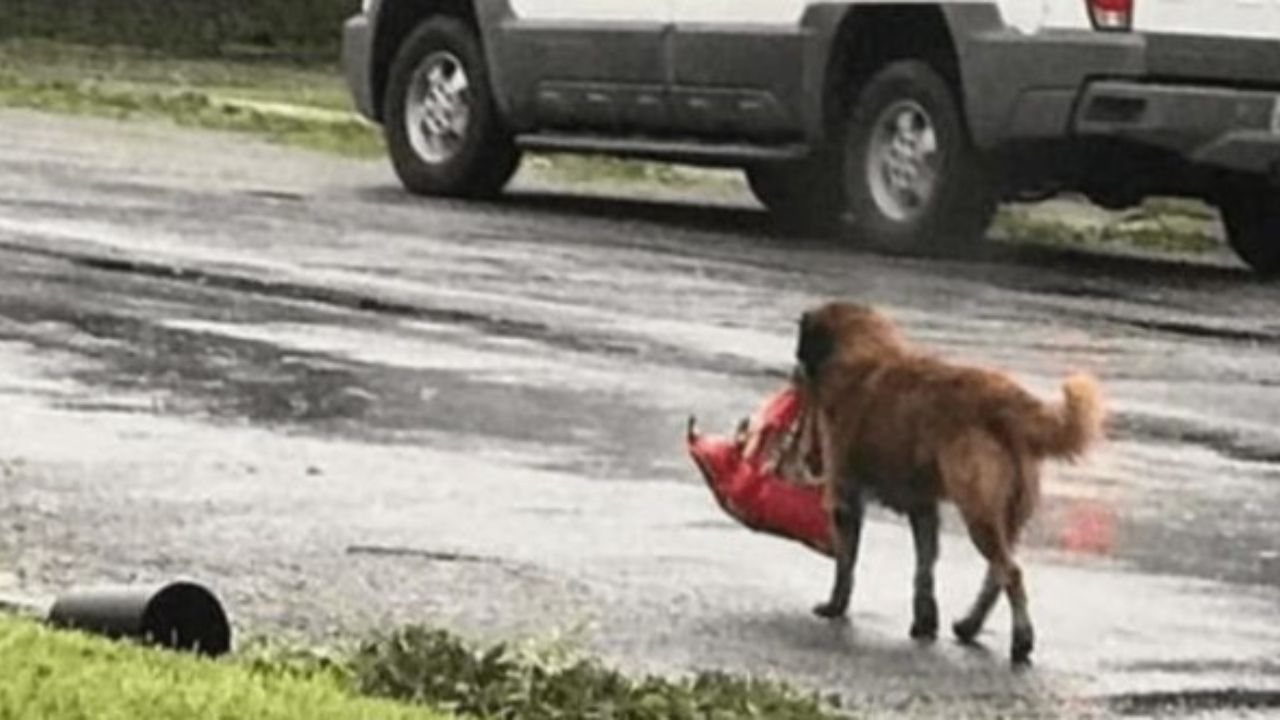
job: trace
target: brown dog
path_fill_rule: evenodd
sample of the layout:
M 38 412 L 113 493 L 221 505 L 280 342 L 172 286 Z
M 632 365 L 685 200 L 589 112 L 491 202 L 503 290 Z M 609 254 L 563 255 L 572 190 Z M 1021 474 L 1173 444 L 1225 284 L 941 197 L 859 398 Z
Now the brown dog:
M 797 347 L 798 373 L 808 404 L 806 413 L 818 451 L 837 557 L 834 585 L 829 600 L 814 611 L 828 619 L 843 616 L 848 608 L 866 498 L 871 497 L 909 518 L 917 556 L 912 637 L 934 639 L 939 625 L 932 572 L 938 555 L 939 501 L 948 500 L 958 505 L 971 538 L 990 566 L 972 610 L 952 627 L 959 640 L 969 642 L 976 636 L 1003 589 L 1013 607 L 1012 661 L 1027 662 L 1035 642 L 1021 572 L 1012 551 L 1038 500 L 1040 463 L 1045 458 L 1076 459 L 1101 432 L 1103 409 L 1097 385 L 1090 376 L 1076 375 L 1064 382 L 1062 405 L 1047 405 L 998 372 L 952 365 L 910 349 L 887 318 L 864 306 L 834 302 L 803 314 Z

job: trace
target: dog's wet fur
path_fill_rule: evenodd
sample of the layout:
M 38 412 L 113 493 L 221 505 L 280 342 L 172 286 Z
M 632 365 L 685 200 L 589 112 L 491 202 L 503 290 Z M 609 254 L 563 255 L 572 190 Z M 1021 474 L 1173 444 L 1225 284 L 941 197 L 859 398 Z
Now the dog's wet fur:
M 955 634 L 964 643 L 974 640 L 1003 590 L 1013 609 L 1012 661 L 1019 664 L 1028 662 L 1035 641 L 1022 574 L 1012 552 L 1039 499 L 1041 461 L 1047 458 L 1074 460 L 1082 456 L 1101 434 L 1104 414 L 1098 384 L 1088 375 L 1073 375 L 1063 384 L 1063 401 L 1058 404 L 1043 403 L 1001 372 L 951 364 L 911 348 L 888 319 L 873 308 L 836 301 L 806 312 L 801 319 L 797 348 L 797 382 L 806 399 L 805 432 L 797 450 L 807 456 L 813 449 L 824 486 L 836 555 L 835 580 L 828 600 L 814 609 L 823 618 L 843 617 L 848 610 L 866 500 L 874 499 L 909 518 L 916 552 L 912 638 L 935 639 L 938 631 L 938 612 L 934 592 L 934 566 L 938 557 L 939 503 L 947 500 L 957 505 L 973 542 L 990 565 L 971 610 L 952 627 Z

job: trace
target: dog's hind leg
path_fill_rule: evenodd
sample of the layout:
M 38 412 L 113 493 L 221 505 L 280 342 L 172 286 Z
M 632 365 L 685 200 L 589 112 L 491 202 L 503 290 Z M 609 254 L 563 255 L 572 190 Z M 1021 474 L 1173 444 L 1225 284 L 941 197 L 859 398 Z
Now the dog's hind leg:
M 1028 610 L 1028 599 L 1024 584 L 1022 571 L 1018 564 L 1010 558 L 1003 571 L 1006 591 L 1011 604 L 1013 617 L 1011 652 L 1011 659 L 1016 664 L 1028 663 L 1034 646 L 1034 630 Z
M 981 587 L 968 613 L 961 619 L 953 624 L 953 632 L 961 642 L 971 643 L 981 630 L 990 613 L 998 600 L 1002 588 L 998 577 L 994 568 L 989 566 Z
M 971 639 L 978 631 L 1002 589 L 1008 596 L 1013 613 L 1012 661 L 1017 664 L 1026 663 L 1035 642 L 1021 570 L 1011 554 L 1019 523 L 1011 521 L 1017 513 L 1010 512 L 1019 496 L 1015 492 L 1019 479 L 1017 461 L 1000 442 L 985 434 L 976 433 L 968 436 L 944 449 L 939 459 L 939 466 L 948 495 L 953 499 L 964 518 L 973 542 L 989 564 L 988 577 L 971 613 L 953 628 L 961 639 Z
M 938 609 L 935 595 L 934 570 L 939 554 L 939 540 L 938 535 L 940 522 L 937 504 L 910 513 L 909 517 L 916 553 L 916 566 L 914 582 L 913 622 L 910 632 L 911 638 L 932 640 L 936 638 L 938 626 Z
M 990 523 L 983 520 L 969 520 L 970 534 L 975 544 L 990 564 L 987 578 L 970 615 L 955 626 L 956 634 L 963 640 L 967 634 L 971 637 L 976 634 L 995 602 L 1001 588 L 1007 594 L 1012 610 L 1013 619 L 1011 653 L 1011 659 L 1016 665 L 1028 662 L 1034 643 L 1034 630 L 1029 616 L 1028 603 L 1020 567 L 1013 558 L 1003 525 Z

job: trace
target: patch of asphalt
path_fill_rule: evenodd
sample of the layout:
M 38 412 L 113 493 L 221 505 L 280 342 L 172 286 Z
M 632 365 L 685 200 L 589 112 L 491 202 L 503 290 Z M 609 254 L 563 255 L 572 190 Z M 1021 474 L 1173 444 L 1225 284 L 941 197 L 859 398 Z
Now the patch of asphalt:
M 99 253 L 0 240 L 0 250 L 64 260 L 94 270 L 144 276 L 278 298 L 306 301 L 362 312 L 471 327 L 492 335 L 539 342 L 561 350 L 626 358 L 641 358 L 659 364 L 725 373 L 742 377 L 786 378 L 786 372 L 742 358 L 721 355 L 712 357 L 690 352 L 677 345 L 610 337 L 601 333 L 591 334 L 580 329 L 568 333 L 543 323 L 519 320 L 452 307 L 438 307 L 405 301 L 372 291 L 269 277 L 224 266 L 216 268 L 206 265 L 184 265 L 176 261 L 154 261 L 124 254 L 105 252 Z
M 1266 464 L 1280 464 L 1280 448 L 1275 439 L 1260 432 L 1251 433 L 1244 428 L 1224 428 L 1219 422 L 1164 414 L 1145 413 L 1140 411 L 1127 410 L 1113 413 L 1108 424 L 1109 437 L 1114 440 L 1133 440 L 1196 445 L 1212 450 L 1229 459 Z
M 31 263 L 9 255 L 10 283 L 27 286 L 32 279 L 45 291 L 33 298 L 21 291 L 0 293 L 0 339 L 26 343 L 46 357 L 64 356 L 75 360 L 59 374 L 96 391 L 88 394 L 47 393 L 51 407 L 115 416 L 173 414 L 230 424 L 244 423 L 318 436 L 358 437 L 378 444 L 489 448 L 499 444 L 528 448 L 531 466 L 581 468 L 614 480 L 645 480 L 670 476 L 674 457 L 658 452 L 678 436 L 675 422 L 652 396 L 638 397 L 615 386 L 601 387 L 601 376 L 562 352 L 546 358 L 526 343 L 517 348 L 481 334 L 457 333 L 450 326 L 391 322 L 288 300 L 239 301 L 232 317 L 219 313 L 235 295 L 206 286 L 168 287 L 163 283 L 80 271 L 55 284 L 46 275 L 73 267 L 70 263 Z M 95 309 L 111 302 L 110 286 L 133 299 L 127 306 L 103 311 Z M 175 302 L 187 302 L 197 318 L 174 321 Z M 382 353 L 351 352 L 362 343 L 382 346 Z M 618 436 L 630 437 L 624 452 L 618 452 Z M 379 331 L 398 340 L 376 343 Z M 504 377 L 514 363 L 524 371 Z M 144 402 L 123 400 L 132 393 Z M 553 369 L 568 358 L 570 367 Z M 636 432 L 635 422 L 651 430 Z M 454 342 L 454 352 L 440 350 Z
M 1167 319 L 1111 316 L 1101 318 L 1108 322 L 1133 327 L 1138 329 L 1183 337 L 1247 343 L 1280 343 L 1280 326 L 1273 330 L 1265 330 L 1238 326 L 1234 326 L 1220 318 L 1210 318 L 1206 317 L 1179 319 Z
M 564 351 L 618 358 L 641 358 L 662 365 L 684 369 L 691 368 L 749 378 L 785 379 L 785 372 L 747 359 L 723 355 L 711 356 L 651 339 L 628 341 L 598 333 L 593 335 L 579 328 L 571 332 L 540 323 L 451 307 L 439 307 L 402 300 L 364 288 L 351 288 L 264 276 L 249 269 L 144 259 L 134 255 L 106 250 L 99 252 L 0 240 L 0 247 L 6 251 L 66 261 L 92 270 L 140 276 L 274 298 L 303 301 L 359 312 L 470 327 L 487 334 L 537 342 Z M 1235 460 L 1272 464 L 1280 464 L 1280 447 L 1262 434 L 1222 426 L 1216 421 L 1129 410 L 1114 412 L 1110 426 L 1115 438 L 1200 445 Z M 1192 337 L 1253 344 L 1280 340 L 1280 335 L 1238 327 L 1212 327 L 1213 318 L 1187 319 L 1136 318 L 1119 312 L 1109 313 L 1093 305 L 1087 308 L 1065 308 L 1055 303 L 1054 310 L 1115 324 Z M 1080 292 L 1080 299 L 1094 297 L 1093 293 Z M 1043 298 L 1033 303 L 1048 303 Z
M 1179 308 L 1166 296 L 1147 298 L 1136 297 L 1130 292 L 1105 294 L 1099 291 L 1068 293 L 1043 293 L 1039 287 L 1025 289 L 1024 303 L 1044 311 L 1090 323 L 1101 323 L 1128 330 L 1138 330 L 1154 335 L 1251 345 L 1268 344 L 1280 345 L 1280 326 L 1268 317 L 1243 317 L 1215 314 L 1191 308 Z M 1097 300 L 1123 302 L 1126 307 L 1109 307 Z

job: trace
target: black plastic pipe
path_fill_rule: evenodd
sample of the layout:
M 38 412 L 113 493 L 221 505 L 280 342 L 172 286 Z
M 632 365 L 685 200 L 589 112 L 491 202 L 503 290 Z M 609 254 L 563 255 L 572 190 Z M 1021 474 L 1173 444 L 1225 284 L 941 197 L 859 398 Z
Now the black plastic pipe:
M 231 631 L 226 614 L 214 594 L 200 585 L 189 582 L 176 582 L 158 586 L 143 587 L 133 586 L 109 587 L 73 591 L 57 598 L 47 619 L 54 626 L 104 635 L 111 638 L 128 638 L 174 650 L 192 652 L 212 657 L 220 656 L 231 650 Z

